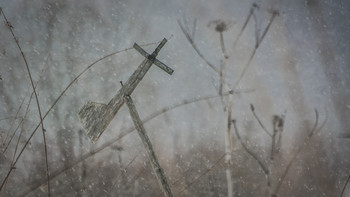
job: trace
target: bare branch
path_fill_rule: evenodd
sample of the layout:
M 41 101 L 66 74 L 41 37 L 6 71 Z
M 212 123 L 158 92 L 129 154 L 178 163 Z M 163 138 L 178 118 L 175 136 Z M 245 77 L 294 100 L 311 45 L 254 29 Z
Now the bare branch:
M 241 29 L 241 30 L 235 40 L 233 45 L 233 49 L 235 47 L 237 43 L 245 29 L 250 19 L 254 12 L 254 10 L 259 8 L 257 4 L 255 3 L 253 3 L 248 15 Z
M 255 118 L 258 122 L 259 124 L 265 132 L 267 134 L 271 137 L 272 137 L 272 135 L 266 128 L 262 123 L 258 116 L 257 115 L 255 111 L 255 108 L 253 104 L 250 104 L 250 108 Z
M 122 52 L 125 52 L 129 50 L 133 49 L 133 47 L 131 47 L 123 50 L 117 51 L 107 55 L 97 60 L 91 64 L 89 65 L 78 74 L 67 86 L 56 99 L 50 107 L 43 117 L 43 121 L 46 118 L 51 111 L 56 105 L 60 99 L 64 96 L 66 91 L 79 79 L 81 75 L 82 75 L 87 71 L 93 66 L 103 60 L 109 57 L 113 56 Z M 38 129 L 41 124 L 42 121 L 40 121 L 40 122 L 35 128 L 32 132 L 28 139 L 25 143 L 15 160 L 13 165 L 17 165 L 16 164 L 24 151 L 28 145 L 30 141 Z M 10 168 L 10 169 L 5 177 L 5 178 L 2 184 L 3 185 L 9 177 L 13 169 L 14 168 Z M 161 42 L 153 42 L 155 43 L 144 44 L 140 46 L 147 46 L 156 44 Z M 169 40 L 173 37 L 171 36 L 168 40 Z M 73 165 L 80 163 L 78 162 Z M 67 170 L 69 169 L 71 168 L 67 168 Z M 90 155 L 94 155 L 94 152 L 93 154 Z
M 350 179 L 350 175 L 349 175 L 343 187 L 340 197 L 342 197 L 345 191 L 347 185 Z
M 13 31 L 13 27 L 9 22 L 7 19 L 5 14 L 1 8 L 2 15 L 8 27 L 8 28 L 12 35 L 24 61 L 30 81 L 31 85 L 33 89 L 36 102 L 38 110 L 40 121 L 43 138 L 44 146 L 45 159 L 46 169 L 46 176 L 48 184 L 47 187 L 48 192 L 48 196 L 50 197 L 51 193 L 50 192 L 50 186 L 49 179 L 50 181 L 49 174 L 49 167 L 48 162 L 47 147 L 46 140 L 45 131 L 43 123 L 43 119 L 42 115 L 39 101 L 37 93 L 35 87 L 30 70 L 29 65 L 21 47 L 18 40 Z M 5 182 L 6 181 L 4 181 L 0 188 L 0 190 L 2 189 Z
M 186 30 L 182 23 L 178 19 L 178 23 L 182 31 L 191 45 L 200 57 L 205 61 L 207 65 L 211 68 L 217 73 L 219 74 L 220 72 L 216 66 L 210 62 L 209 61 L 200 51 L 196 45 L 195 44 L 193 39 L 194 33 L 193 33 L 192 37 L 188 31 L 186 31 Z
M 244 67 L 241 73 L 238 78 L 237 82 L 235 84 L 233 89 L 236 89 L 238 86 L 243 77 L 248 69 L 249 65 L 250 67 L 251 62 L 253 59 L 257 50 L 262 42 L 270 27 L 275 18 L 278 14 L 278 12 L 276 11 L 274 11 L 267 26 L 264 31 L 262 36 L 261 36 L 259 41 L 256 45 L 248 61 Z
M 192 39 L 194 42 L 195 38 L 195 33 L 196 29 L 197 19 L 194 19 L 193 23 L 192 34 Z
M 69 166 L 68 166 L 55 174 L 51 174 L 51 180 L 53 180 L 64 174 L 66 172 L 71 169 L 75 166 L 81 163 L 91 157 L 111 146 L 135 130 L 135 128 L 130 128 L 125 131 L 126 132 L 121 133 L 118 137 L 112 139 L 97 149 L 90 152 L 82 156 L 79 160 L 75 161 Z M 146 117 L 146 118 L 141 122 L 146 123 L 150 121 L 167 112 L 186 105 L 215 98 L 219 98 L 221 96 L 216 95 L 212 96 L 207 96 L 199 98 L 195 98 L 191 100 L 185 100 L 173 105 L 169 107 L 166 107 L 155 112 Z M 249 90 L 235 91 L 231 90 L 223 94 L 224 95 L 235 94 L 248 93 L 253 91 L 254 90 Z M 30 190 L 24 193 L 30 193 L 32 194 L 40 188 L 40 187 L 45 186 L 46 183 L 41 183 L 41 184 L 34 187 Z M 222 157 L 226 156 L 224 154 Z M 18 161 L 18 156 L 17 159 Z
M 177 193 L 176 196 L 178 196 L 182 193 L 187 190 L 202 177 L 211 171 L 214 167 L 218 165 L 223 158 L 224 158 L 226 154 L 224 154 L 220 156 L 218 160 L 216 160 L 214 164 L 201 174 L 190 182 L 187 186 Z
M 137 154 L 130 160 L 130 162 L 126 165 L 127 166 L 120 170 L 122 171 L 126 171 L 129 167 L 136 159 L 140 154 L 141 153 Z M 107 193 L 109 196 L 110 194 L 114 188 L 117 183 L 118 178 L 117 178 L 112 185 L 112 186 Z
M 27 107 L 25 115 L 23 116 L 21 121 L 20 122 L 17 127 L 12 134 L 9 141 L 6 146 L 3 152 L 4 154 L 10 145 L 12 141 L 12 140 L 20 126 L 22 125 L 27 116 L 28 111 L 27 113 L 29 107 L 31 103 L 32 98 L 34 95 L 34 91 L 32 91 Z M 36 88 L 43 75 L 45 69 L 42 69 L 41 73 L 40 74 L 39 78 L 35 85 L 35 89 Z M 21 105 L 21 107 L 23 103 L 26 97 L 24 97 L 22 101 Z M 17 112 L 16 115 L 17 117 Z
M 276 10 L 275 9 L 272 13 L 271 17 L 268 24 L 259 40 L 257 44 L 256 48 L 258 48 L 262 42 L 268 31 L 276 16 L 279 16 L 279 12 Z
M 252 156 L 254 159 L 255 160 L 257 161 L 263 172 L 267 175 L 269 174 L 269 171 L 266 165 L 266 164 L 263 163 L 259 157 L 244 144 L 243 141 L 240 136 L 237 128 L 236 121 L 234 120 L 232 120 L 237 137 L 242 146 L 248 154 Z
M 12 129 L 14 125 L 15 121 L 15 120 L 19 118 L 18 115 L 26 98 L 27 93 L 26 91 L 25 96 L 22 100 L 20 105 L 17 111 L 16 112 L 15 117 L 14 115 L 13 119 L 10 124 L 10 127 L 6 133 L 6 135 L 2 143 L 0 145 L 2 149 L 2 147 L 5 143 L 6 144 L 7 139 L 9 136 L 10 132 Z M 8 145 L 7 145 L 3 151 L 3 155 L 5 153 Z M 29 88 L 29 86 L 27 89 L 28 92 Z M 16 128 L 15 132 L 17 130 Z
M 316 132 L 317 127 L 319 119 L 319 115 L 317 109 L 315 109 L 315 122 L 313 127 L 307 136 L 304 140 L 304 141 L 298 149 L 288 164 L 284 172 L 280 178 L 278 179 L 279 181 L 274 192 L 274 195 L 278 195 L 277 194 L 287 175 L 290 169 L 290 168 L 302 150 L 308 143 L 312 137 Z M 321 125 L 317 132 L 319 132 L 324 126 L 328 119 L 328 113 L 325 119 Z
M 280 116 L 276 115 L 274 115 L 273 118 L 272 123 L 273 121 L 273 130 L 272 141 L 271 152 L 270 159 L 273 160 L 274 160 L 274 156 L 276 148 L 276 136 L 280 133 L 281 133 L 283 129 L 284 121 Z M 282 136 L 280 135 L 279 135 L 280 137 Z
M 220 43 L 223 55 L 225 58 L 226 59 L 230 58 L 229 57 L 229 56 L 226 51 L 224 42 L 223 33 L 224 32 L 219 32 L 220 34 Z

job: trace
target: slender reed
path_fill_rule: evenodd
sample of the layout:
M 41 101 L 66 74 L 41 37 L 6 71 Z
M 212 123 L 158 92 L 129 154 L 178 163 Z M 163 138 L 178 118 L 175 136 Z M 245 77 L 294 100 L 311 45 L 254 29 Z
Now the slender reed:
M 345 183 L 341 193 L 340 196 L 341 197 L 342 197 L 345 191 L 347 185 L 350 179 L 350 175 L 349 175 Z
M 43 138 L 44 146 L 45 159 L 46 169 L 46 175 L 48 183 L 47 187 L 48 195 L 50 197 L 50 186 L 49 179 L 50 181 L 49 174 L 49 168 L 48 159 L 47 148 L 45 132 L 41 110 L 39 101 L 37 93 L 35 87 L 32 77 L 28 62 L 19 43 L 19 42 L 12 29 L 13 29 L 12 25 L 8 21 L 4 12 L 1 8 L 0 10 L 9 30 L 10 31 L 21 54 L 22 58 L 24 61 L 27 71 L 30 81 L 31 85 L 33 89 L 36 102 L 38 110 L 40 121 Z M 1 189 L 3 185 L 4 184 L 2 184 Z

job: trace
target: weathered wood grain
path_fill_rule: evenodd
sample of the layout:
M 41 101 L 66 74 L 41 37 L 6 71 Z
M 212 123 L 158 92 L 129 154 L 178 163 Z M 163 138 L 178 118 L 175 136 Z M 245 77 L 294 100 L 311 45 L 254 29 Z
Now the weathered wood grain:
M 130 113 L 131 116 L 137 131 L 147 152 L 147 154 L 153 169 L 156 175 L 158 181 L 165 196 L 170 197 L 174 196 L 173 195 L 167 179 L 162 168 L 161 167 L 158 161 L 155 153 L 153 149 L 152 144 L 148 136 L 141 120 L 139 116 L 135 106 L 132 99 L 128 94 L 124 98 L 129 109 Z
M 143 78 L 153 63 L 156 61 L 158 66 L 160 67 L 168 73 L 172 74 L 173 70 L 162 63 L 156 59 L 156 57 L 161 49 L 165 44 L 168 41 L 164 38 L 151 55 L 149 55 L 135 43 L 134 46 L 137 51 L 142 50 L 142 55 L 146 56 L 146 58 L 139 66 L 134 72 L 124 85 L 111 100 L 108 104 L 104 104 L 92 102 L 89 102 L 83 106 L 78 115 L 81 122 L 88 136 L 94 144 L 98 140 L 100 136 L 112 120 L 119 110 L 124 103 L 123 95 L 130 95 L 134 90 L 138 84 Z

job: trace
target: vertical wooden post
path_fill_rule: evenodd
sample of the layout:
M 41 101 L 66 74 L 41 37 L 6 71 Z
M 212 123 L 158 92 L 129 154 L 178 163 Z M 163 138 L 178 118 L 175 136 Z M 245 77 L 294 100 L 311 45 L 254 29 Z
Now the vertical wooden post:
M 140 118 L 133 102 L 133 101 L 129 95 L 125 95 L 127 96 L 124 96 L 125 101 L 129 109 L 132 119 L 140 137 L 144 146 L 146 150 L 153 169 L 163 192 L 166 197 L 173 197 L 173 195 L 167 179 L 162 168 L 161 167 L 158 161 L 152 146 L 151 141 L 150 141 L 142 122 Z

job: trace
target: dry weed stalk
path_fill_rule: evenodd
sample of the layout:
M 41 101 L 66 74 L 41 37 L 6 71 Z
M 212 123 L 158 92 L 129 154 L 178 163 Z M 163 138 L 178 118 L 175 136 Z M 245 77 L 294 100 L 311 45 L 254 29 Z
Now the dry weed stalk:
M 227 104 L 225 104 L 222 95 L 223 89 L 231 89 L 232 85 L 229 84 L 226 79 L 224 74 L 225 72 L 225 66 L 230 56 L 227 51 L 225 45 L 224 36 L 223 32 L 227 31 L 231 23 L 229 22 L 225 22 L 221 20 L 217 20 L 209 22 L 208 27 L 213 26 L 215 27 L 215 31 L 219 33 L 219 37 L 222 55 L 224 57 L 219 61 L 221 62 L 220 69 L 208 60 L 199 49 L 195 43 L 194 39 L 195 35 L 196 25 L 196 19 L 193 24 L 192 30 L 191 31 L 185 19 L 182 24 L 179 20 L 178 23 L 185 36 L 200 58 L 202 58 L 210 68 L 211 68 L 218 74 L 220 78 L 219 95 L 221 96 L 221 100 L 224 107 L 225 112 L 227 108 L 227 129 L 225 133 L 225 150 L 226 176 L 228 188 L 228 196 L 231 197 L 233 196 L 233 184 L 231 168 L 232 168 L 232 147 L 231 124 L 232 108 L 233 98 L 230 94 L 227 100 Z M 232 89 L 235 91 L 246 72 L 254 57 L 256 52 L 263 40 L 276 16 L 278 15 L 278 11 L 273 11 L 271 18 L 262 35 L 257 34 L 258 30 L 256 25 L 256 41 L 254 49 L 248 61 L 245 65 L 243 71 L 242 71 Z M 240 32 L 234 42 L 233 46 L 234 48 L 250 20 L 251 16 L 254 14 L 254 10 L 259 8 L 257 4 L 253 3 L 247 18 Z
M 342 197 L 345 191 L 346 187 L 349 182 L 350 178 L 350 174 L 347 178 L 347 179 L 345 183 L 341 192 L 340 197 Z
M 48 115 L 53 109 L 61 98 L 65 95 L 66 91 L 84 74 L 89 70 L 95 65 L 103 60 L 104 60 L 110 57 L 126 51 L 134 49 L 132 48 L 134 47 L 130 47 L 125 49 L 114 52 L 100 58 L 89 65 L 78 74 L 67 86 L 60 94 L 51 105 L 38 124 L 34 129 L 27 140 L 25 142 L 22 148 L 18 154 L 14 162 L 13 161 L 13 166 L 15 166 L 18 161 L 26 148 L 29 144 L 32 138 L 38 129 L 41 125 L 41 123 Z M 86 159 L 86 158 L 95 154 L 103 149 L 103 148 L 84 156 L 87 156 L 83 158 L 83 159 L 76 162 L 70 167 L 72 167 L 78 164 L 82 161 Z M 10 168 L 3 181 L 1 185 L 0 190 L 1 190 L 4 184 L 7 180 L 14 169 L 15 168 Z M 50 179 L 52 179 L 52 177 L 55 177 L 63 172 L 64 172 L 71 168 L 69 167 L 62 170 L 62 171 L 52 175 Z M 45 184 L 42 184 L 36 188 L 31 190 L 30 192 L 36 191 L 38 189 L 42 186 L 46 185 L 48 183 L 43 183 Z M 147 46 L 156 44 L 161 42 L 153 42 L 155 43 L 151 43 L 140 45 L 141 46 Z M 171 36 L 170 36 L 169 40 L 173 37 Z M 112 144 L 113 143 L 109 143 L 108 145 Z M 105 146 L 104 148 L 108 147 L 109 146 Z
M 7 26 L 21 54 L 22 58 L 24 61 L 25 65 L 30 81 L 31 85 L 33 89 L 34 94 L 38 110 L 40 121 L 41 128 L 43 137 L 44 147 L 45 160 L 46 168 L 46 176 L 48 184 L 47 187 L 47 195 L 50 197 L 50 184 L 49 179 L 50 181 L 49 174 L 49 168 L 48 159 L 47 148 L 45 132 L 43 121 L 43 117 L 41 111 L 40 105 L 36 89 L 34 84 L 29 66 L 29 65 L 21 47 L 18 40 L 13 31 L 13 27 L 7 19 L 5 14 L 1 7 L 0 9 L 0 15 L 2 12 L 2 15 Z M 3 187 L 5 182 L 7 182 L 7 179 L 1 184 L 0 189 L 1 191 Z M 14 168 L 13 167 L 12 165 L 10 169 Z
M 271 151 L 268 162 L 263 162 L 261 158 L 257 156 L 258 155 L 249 149 L 240 136 L 235 120 L 232 121 L 234 128 L 236 132 L 237 138 L 240 142 L 243 148 L 259 165 L 261 169 L 265 174 L 266 179 L 267 183 L 267 194 L 272 197 L 276 197 L 292 165 L 296 160 L 297 157 L 305 147 L 315 133 L 320 131 L 324 126 L 328 118 L 327 116 L 319 128 L 317 129 L 319 122 L 319 115 L 317 110 L 315 108 L 315 121 L 314 125 L 302 144 L 293 155 L 291 159 L 286 166 L 285 170 L 282 173 L 277 182 L 274 190 L 272 190 L 272 183 L 271 176 L 275 162 L 274 161 L 274 156 L 279 148 L 279 144 L 281 140 L 282 132 L 284 128 L 284 116 L 274 115 L 272 120 L 273 126 L 273 134 L 271 134 L 262 123 L 256 113 L 254 105 L 250 103 L 250 108 L 254 116 L 258 122 L 261 127 L 265 132 L 272 140 L 271 147 Z M 276 144 L 276 136 L 279 135 L 279 137 Z

